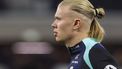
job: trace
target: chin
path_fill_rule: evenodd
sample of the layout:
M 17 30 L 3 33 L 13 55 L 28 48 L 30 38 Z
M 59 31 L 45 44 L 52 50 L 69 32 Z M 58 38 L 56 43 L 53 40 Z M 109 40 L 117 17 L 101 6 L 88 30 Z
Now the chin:
M 57 42 L 60 42 L 62 40 L 56 39 Z
M 57 43 L 58 42 L 62 42 L 62 40 L 58 38 L 56 38 Z

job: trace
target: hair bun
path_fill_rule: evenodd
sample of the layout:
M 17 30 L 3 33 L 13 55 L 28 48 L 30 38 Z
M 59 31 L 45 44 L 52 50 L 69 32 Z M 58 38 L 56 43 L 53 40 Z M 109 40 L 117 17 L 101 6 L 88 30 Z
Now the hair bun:
M 96 17 L 98 17 L 100 19 L 104 17 L 105 16 L 105 12 L 103 8 L 97 8 L 95 9 L 96 13 Z

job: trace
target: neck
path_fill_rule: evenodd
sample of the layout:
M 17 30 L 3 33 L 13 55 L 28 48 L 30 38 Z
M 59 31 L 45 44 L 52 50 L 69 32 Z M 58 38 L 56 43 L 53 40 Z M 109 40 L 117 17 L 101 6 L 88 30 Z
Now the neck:
M 76 36 L 70 39 L 65 42 L 66 47 L 72 47 L 76 45 L 78 43 L 85 38 L 89 37 L 88 36 L 87 34 L 77 34 L 79 35 L 74 35 Z

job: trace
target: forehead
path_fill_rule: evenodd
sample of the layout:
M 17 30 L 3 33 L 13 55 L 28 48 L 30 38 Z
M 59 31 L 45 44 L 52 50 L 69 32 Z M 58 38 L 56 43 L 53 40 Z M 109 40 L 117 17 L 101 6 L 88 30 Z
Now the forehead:
M 59 5 L 55 14 L 56 18 L 58 16 L 66 16 L 70 15 L 71 12 L 70 7 L 71 6 L 64 6 L 59 4 Z

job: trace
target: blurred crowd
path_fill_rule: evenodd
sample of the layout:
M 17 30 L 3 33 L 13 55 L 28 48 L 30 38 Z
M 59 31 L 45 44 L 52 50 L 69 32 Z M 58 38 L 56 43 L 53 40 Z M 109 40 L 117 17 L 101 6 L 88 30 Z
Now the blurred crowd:
M 65 46 L 61 43 L 56 43 L 52 35 L 51 30 L 48 30 L 53 19 L 52 17 L 53 17 L 55 11 L 58 4 L 61 0 L 0 0 L 0 69 L 67 69 L 67 64 L 68 64 L 70 59 L 70 55 Z M 117 61 L 120 67 L 122 66 L 122 45 L 121 41 L 122 39 L 119 37 L 113 37 L 109 38 L 106 34 L 106 38 L 107 37 L 103 43 L 109 51 Z M 91 0 L 95 5 L 95 6 L 99 7 L 103 6 L 108 11 L 120 11 L 122 10 L 121 3 L 122 1 L 118 0 L 119 1 L 103 0 Z M 29 28 L 34 28 L 32 29 L 26 30 Z M 117 33 L 115 34 L 119 34 L 121 33 Z M 121 30 L 122 28 L 118 29 Z M 38 23 L 42 22 L 41 23 L 41 24 Z M 116 40 L 113 39 L 115 38 Z M 29 23 L 28 21 L 29 19 Z

